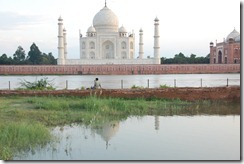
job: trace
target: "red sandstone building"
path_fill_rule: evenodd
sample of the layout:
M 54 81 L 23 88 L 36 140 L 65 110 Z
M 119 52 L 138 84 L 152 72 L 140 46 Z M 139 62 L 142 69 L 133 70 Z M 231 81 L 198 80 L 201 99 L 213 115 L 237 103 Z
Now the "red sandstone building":
M 213 42 L 210 43 L 210 64 L 240 64 L 240 33 L 238 32 L 234 29 L 227 37 L 223 42 L 217 43 L 216 41 L 216 45 L 215 47 Z

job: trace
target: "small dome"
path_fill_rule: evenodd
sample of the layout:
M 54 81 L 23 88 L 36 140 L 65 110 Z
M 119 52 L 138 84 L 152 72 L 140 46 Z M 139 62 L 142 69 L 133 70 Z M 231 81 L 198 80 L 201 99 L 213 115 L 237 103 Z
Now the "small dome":
M 230 41 L 228 40 L 232 38 L 234 40 L 238 42 L 239 40 L 240 42 L 240 33 L 234 29 L 227 37 L 226 40 L 226 42 Z
M 112 10 L 111 10 L 106 6 L 98 12 L 94 17 L 93 21 L 93 25 L 97 31 L 103 31 L 118 32 L 118 19 L 116 15 L 114 14 Z
M 157 22 L 160 20 L 156 17 L 154 21 Z
M 90 26 L 87 31 L 89 33 L 95 33 L 96 31 L 96 29 L 92 26 Z
M 122 33 L 127 33 L 127 31 L 123 25 L 119 28 L 119 32 Z
M 142 28 L 138 31 L 142 33 L 143 32 Z
M 58 21 L 63 21 L 62 17 L 60 16 L 58 19 Z

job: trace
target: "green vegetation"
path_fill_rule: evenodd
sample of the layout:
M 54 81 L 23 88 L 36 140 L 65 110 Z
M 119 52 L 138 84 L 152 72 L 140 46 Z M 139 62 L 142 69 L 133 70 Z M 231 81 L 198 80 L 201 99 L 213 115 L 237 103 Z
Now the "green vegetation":
M 160 88 L 171 88 L 171 87 L 166 85 L 165 83 L 164 85 L 160 85 L 159 89 Z
M 39 123 L 33 122 L 35 123 L 29 122 L 14 122 L 2 123 L 1 121 L 0 126 L 0 159 L 8 160 L 12 158 L 15 152 L 26 150 L 34 148 L 39 145 L 43 145 L 49 142 L 51 138 L 51 136 L 49 130 L 43 125 Z
M 195 54 L 191 54 L 190 57 L 185 57 L 185 55 L 184 54 L 180 52 L 179 54 L 175 54 L 174 58 L 169 58 L 169 59 L 162 57 L 161 60 L 161 64 L 209 64 L 210 60 L 210 54 L 209 54 L 205 57 L 196 57 L 196 55 Z
M 1 64 L 6 65 L 56 65 L 57 63 L 57 61 L 51 53 L 45 54 L 47 53 L 42 53 L 36 45 L 34 42 L 30 47 L 30 51 L 29 51 L 27 56 L 25 52 L 25 51 L 20 45 L 17 49 L 13 55 L 13 57 L 9 57 L 5 54 L 4 53 L 1 57 L 0 55 L 0 66 Z
M 23 88 L 18 88 L 20 89 L 35 90 L 55 90 L 55 88 L 53 86 L 52 81 L 49 81 L 47 77 L 45 77 L 39 80 L 37 80 L 33 82 L 26 81 L 25 79 L 20 82 L 21 87 L 25 87 Z
M 57 59 L 55 59 L 51 52 L 47 54 L 46 53 L 42 53 L 36 45 L 34 42 L 30 47 L 30 51 L 26 54 L 24 49 L 20 46 L 19 46 L 13 55 L 13 57 L 8 57 L 8 55 L 3 53 L 1 57 L 0 55 L 0 65 L 26 65 L 45 65 L 43 64 L 50 65 L 56 65 L 57 63 Z M 161 64 L 202 64 L 206 63 L 209 64 L 210 57 L 210 53 L 205 57 L 196 57 L 196 55 L 191 53 L 190 57 L 185 56 L 184 54 L 180 52 L 179 54 L 175 54 L 174 58 L 166 58 L 162 57 L 161 60 Z M 132 71 L 132 74 L 134 74 L 134 71 Z M 147 57 L 150 58 L 150 56 Z
M 189 102 L 178 100 L 169 100 L 152 98 L 150 99 L 133 99 L 111 98 L 99 98 L 94 96 L 81 98 L 79 97 L 57 97 L 53 96 L 41 97 L 32 97 L 12 96 L 10 97 L 0 97 L 0 159 L 7 160 L 12 159 L 14 155 L 22 151 L 30 150 L 36 146 L 44 145 L 51 141 L 52 139 L 49 128 L 55 126 L 76 123 L 80 123 L 95 127 L 102 123 L 116 120 L 119 121 L 125 119 L 129 116 L 158 115 L 164 116 L 181 115 L 189 115 L 187 116 L 202 114 L 240 114 L 240 104 L 236 104 L 234 111 L 230 106 L 230 103 L 218 102 L 213 103 L 209 101 L 193 102 Z
M 145 87 L 141 86 L 138 86 L 134 85 L 130 88 L 133 89 L 143 89 Z

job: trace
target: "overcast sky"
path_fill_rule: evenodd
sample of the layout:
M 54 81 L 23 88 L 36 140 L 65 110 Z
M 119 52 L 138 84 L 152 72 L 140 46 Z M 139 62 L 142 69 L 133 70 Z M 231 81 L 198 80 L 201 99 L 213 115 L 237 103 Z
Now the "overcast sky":
M 138 55 L 139 33 L 139 29 L 142 28 L 144 32 L 144 46 L 145 56 L 153 56 L 153 49 L 154 21 L 155 17 L 159 17 L 160 29 L 160 52 L 161 57 L 171 58 L 180 52 L 189 57 L 192 53 L 198 56 L 206 56 L 209 52 L 209 42 L 222 41 L 234 28 L 240 33 L 240 0 L 206 0 L 202 1 L 196 0 L 107 0 L 107 5 L 117 16 L 119 20 L 119 26 L 123 25 L 129 33 L 134 29 L 136 40 L 136 58 Z M 5 53 L 9 56 L 13 55 L 19 45 L 23 47 L 27 55 L 32 43 L 35 42 L 41 51 L 47 53 L 52 52 L 55 57 L 59 57 L 57 48 L 58 42 L 58 19 L 60 15 L 64 20 L 64 25 L 67 31 L 67 38 L 68 58 L 79 58 L 79 29 L 84 36 L 88 28 L 92 24 L 93 18 L 97 12 L 104 7 L 104 0 L 11 0 L 0 0 L 0 55 Z

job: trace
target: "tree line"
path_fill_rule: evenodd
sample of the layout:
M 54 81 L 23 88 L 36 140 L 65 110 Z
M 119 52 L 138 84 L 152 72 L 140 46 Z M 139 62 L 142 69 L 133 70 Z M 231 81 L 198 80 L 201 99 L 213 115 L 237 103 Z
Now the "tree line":
M 161 64 L 209 64 L 210 62 L 210 54 L 209 54 L 205 57 L 196 57 L 196 55 L 195 54 L 191 54 L 190 57 L 185 57 L 185 55 L 184 54 L 180 52 L 179 54 L 175 54 L 174 58 L 169 58 L 169 59 L 162 57 L 161 60 Z
M 9 57 L 5 54 L 3 54 L 0 58 L 0 65 L 56 65 L 57 61 L 51 53 L 45 54 L 47 53 L 42 53 L 36 45 L 34 42 L 30 47 L 30 50 L 26 56 L 26 54 L 24 49 L 20 46 L 17 49 L 13 55 L 13 57 Z M 162 57 L 161 60 L 161 64 L 208 64 L 210 61 L 210 54 L 209 54 L 205 57 L 196 57 L 196 55 L 191 53 L 190 57 L 186 57 L 183 53 L 180 52 L 179 54 L 175 54 L 174 58 L 168 58 Z
M 27 55 L 24 50 L 20 45 L 15 52 L 12 57 L 9 57 L 5 54 L 4 53 L 1 57 L 0 55 L 0 65 L 56 65 L 57 63 L 57 58 L 56 60 L 52 54 L 53 53 L 47 53 L 49 54 L 43 53 L 41 52 L 38 47 L 34 42 L 30 47 L 30 50 Z

